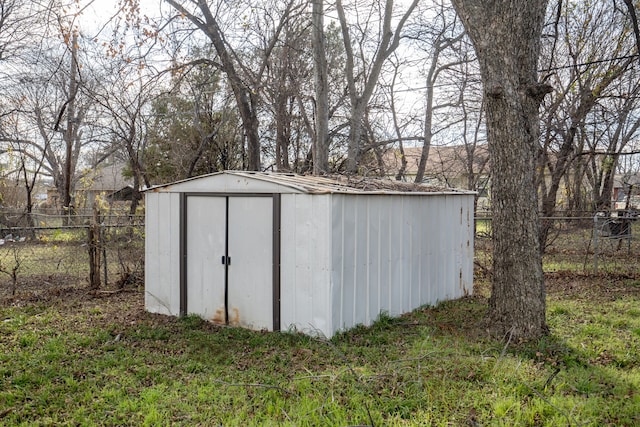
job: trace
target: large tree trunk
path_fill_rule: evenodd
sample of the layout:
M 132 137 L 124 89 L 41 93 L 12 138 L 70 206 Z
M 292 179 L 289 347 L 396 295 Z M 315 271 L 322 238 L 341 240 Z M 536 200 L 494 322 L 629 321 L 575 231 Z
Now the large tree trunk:
M 541 101 L 551 88 L 538 82 L 536 70 L 540 46 L 540 39 L 547 1 L 513 0 L 490 1 L 476 0 L 454 0 L 453 3 L 461 18 L 476 49 L 484 87 L 485 108 L 492 175 L 492 202 L 494 254 L 492 291 L 488 315 L 492 331 L 513 340 L 535 339 L 547 333 L 545 314 L 545 291 L 539 242 L 539 222 L 535 180 L 536 148 L 538 144 L 540 120 L 538 110 Z

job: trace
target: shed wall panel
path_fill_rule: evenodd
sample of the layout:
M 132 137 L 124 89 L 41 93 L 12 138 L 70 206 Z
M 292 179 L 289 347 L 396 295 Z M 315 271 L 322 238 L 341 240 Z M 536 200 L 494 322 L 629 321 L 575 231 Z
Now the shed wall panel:
M 444 293 L 443 289 L 446 285 L 445 268 L 443 261 L 445 257 L 446 233 L 447 225 L 443 222 L 447 220 L 445 211 L 446 205 L 444 198 L 437 198 L 435 201 L 435 206 L 432 207 L 434 213 L 437 213 L 433 220 L 438 226 L 432 230 L 434 244 L 436 245 L 432 254 L 432 258 L 434 270 L 432 277 L 433 300 L 429 302 L 434 304 L 442 300 Z
M 389 229 L 389 236 L 390 258 L 386 261 L 387 267 L 390 271 L 390 291 L 389 314 L 393 316 L 397 316 L 403 312 L 402 307 L 402 289 L 404 270 L 404 265 L 403 261 L 405 256 L 404 243 L 402 239 L 403 232 L 402 228 L 403 224 L 404 210 L 403 197 L 393 197 L 391 203 L 394 208 L 389 211 L 390 216 Z
M 462 213 L 462 223 L 460 227 L 461 258 L 460 267 L 461 271 L 460 278 L 460 290 L 464 296 L 473 292 L 473 264 L 474 252 L 473 248 L 474 230 L 474 196 L 461 199 Z
M 403 213 L 404 209 L 402 197 L 384 195 L 361 196 L 353 195 L 333 195 L 332 258 L 333 268 L 332 275 L 337 292 L 333 295 L 334 321 L 339 329 L 349 328 L 358 324 L 370 325 L 383 311 L 393 315 L 402 314 L 404 306 L 403 298 L 409 298 L 409 291 L 403 283 L 409 276 L 403 272 L 411 262 L 405 258 L 407 250 L 402 240 L 409 238 L 409 234 L 403 225 L 406 219 Z
M 180 312 L 180 196 L 176 194 L 147 193 L 145 203 L 146 209 L 145 232 L 145 305 L 148 311 L 158 313 L 178 316 Z
M 410 239 L 408 245 L 410 245 L 411 251 L 410 266 L 411 264 L 411 275 L 409 291 L 409 310 L 411 310 L 416 302 L 424 302 L 422 289 L 428 285 L 422 276 L 422 270 L 424 257 L 422 251 L 422 241 L 426 238 L 424 233 L 424 225 L 428 220 L 428 216 L 426 208 L 426 198 L 410 198 L 412 215 L 411 222 Z
M 458 227 L 460 220 L 460 211 L 459 213 L 460 204 L 452 197 L 445 196 L 447 207 L 447 215 L 448 221 L 446 222 L 447 228 L 446 234 L 448 238 L 446 239 L 447 245 L 447 255 L 445 259 L 447 267 L 445 274 L 447 285 L 447 291 L 443 299 L 451 299 L 458 297 L 457 288 L 459 271 L 458 266 L 458 260 L 461 254 L 457 250 L 460 244 L 457 238 L 459 236 Z
M 472 252 L 472 234 L 468 229 L 460 230 L 467 222 L 466 211 L 470 206 L 473 195 L 465 197 L 445 195 L 410 196 L 396 195 L 334 195 L 332 205 L 332 279 L 337 292 L 333 294 L 333 320 L 337 329 L 345 329 L 360 324 L 369 325 L 383 312 L 396 316 L 426 304 L 435 304 L 446 299 L 457 298 L 471 291 L 466 282 L 472 275 L 472 261 L 467 260 Z
M 451 231 L 456 234 L 455 245 L 455 251 L 456 255 L 455 262 L 456 279 L 454 285 L 454 291 L 456 295 L 463 291 L 462 285 L 462 280 L 463 272 L 462 274 L 463 258 L 466 253 L 464 245 L 465 237 L 463 233 L 463 229 L 465 225 L 464 204 L 462 200 L 455 204 L 457 222 L 454 224 L 455 228 Z
M 435 256 L 438 263 L 438 281 L 436 284 L 438 292 L 438 297 L 437 302 L 445 300 L 450 286 L 448 275 L 449 267 L 447 266 L 451 256 L 448 244 L 451 238 L 450 233 L 450 214 L 447 209 L 447 199 L 443 197 L 439 199 L 439 210 L 441 214 L 439 221 L 440 226 L 438 232 L 439 250 Z
M 393 209 L 390 203 L 381 206 L 379 210 L 379 249 L 377 255 L 379 283 L 378 288 L 378 308 L 379 313 L 383 311 L 390 314 L 391 309 L 390 305 L 392 290 L 392 280 L 390 267 L 393 250 L 391 246 L 391 235 L 394 229 L 392 222 L 392 213 Z
M 368 300 L 366 318 L 374 318 L 378 316 L 381 310 L 380 297 L 380 273 L 381 269 L 379 260 L 381 259 L 380 248 L 381 233 L 380 230 L 380 218 L 382 209 L 368 209 L 368 223 L 369 225 L 367 239 L 367 264 L 369 267 L 367 271 L 367 284 L 368 282 L 367 293 Z M 370 198 L 370 203 L 376 203 L 376 197 Z
M 339 261 L 342 285 L 341 290 L 340 324 L 352 326 L 354 317 L 355 291 L 354 283 L 356 279 L 356 240 L 355 236 L 356 232 L 355 211 L 356 207 L 352 198 L 340 196 L 341 204 L 341 219 L 335 225 L 339 227 L 337 232 L 342 241 L 341 254 Z
M 331 316 L 331 288 L 329 235 L 327 231 L 330 227 L 330 195 L 287 194 L 282 196 L 281 237 L 281 317 L 283 330 L 294 329 L 307 333 L 331 337 L 334 333 Z
M 355 277 L 353 283 L 353 310 L 354 316 L 351 324 L 362 324 L 369 325 L 372 318 L 368 316 L 369 310 L 369 305 L 370 275 L 369 273 L 373 265 L 370 262 L 368 254 L 369 248 L 368 241 L 370 237 L 371 228 L 369 221 L 369 201 L 373 201 L 373 197 L 362 197 L 358 198 L 350 197 L 349 199 L 353 201 L 354 208 L 355 233 L 354 237 L 355 255 Z M 377 314 L 372 314 L 373 318 L 377 317 Z
M 433 304 L 437 299 L 437 291 L 436 286 L 438 262 L 437 261 L 438 245 L 439 243 L 436 239 L 436 235 L 439 225 L 437 222 L 440 216 L 438 215 L 436 210 L 438 203 L 438 199 L 434 198 L 428 200 L 425 217 L 425 226 L 424 230 L 426 238 L 422 241 L 425 248 L 425 265 L 423 269 L 424 273 L 424 279 L 427 284 L 424 297 L 426 304 Z
M 411 311 L 412 307 L 411 300 L 411 288 L 414 270 L 414 267 L 411 262 L 413 257 L 412 248 L 412 241 L 421 237 L 412 233 L 412 228 L 414 224 L 416 213 L 414 210 L 414 202 L 418 198 L 405 197 L 401 197 L 403 208 L 399 232 L 400 238 L 398 245 L 402 247 L 403 255 L 401 261 L 402 275 L 399 288 L 400 294 L 400 313 Z

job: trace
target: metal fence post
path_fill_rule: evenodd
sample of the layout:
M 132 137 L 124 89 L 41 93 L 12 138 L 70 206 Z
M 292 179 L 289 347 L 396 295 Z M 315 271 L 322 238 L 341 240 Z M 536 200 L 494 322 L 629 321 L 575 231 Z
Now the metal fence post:
M 596 213 L 593 218 L 594 224 L 593 234 L 594 248 L 594 270 L 596 274 L 598 271 L 598 214 Z
M 107 260 L 106 237 L 106 233 L 105 222 L 103 221 L 100 225 L 101 241 L 103 242 L 102 247 L 103 264 L 104 264 L 103 271 L 104 283 L 106 287 L 108 284 L 108 271 Z

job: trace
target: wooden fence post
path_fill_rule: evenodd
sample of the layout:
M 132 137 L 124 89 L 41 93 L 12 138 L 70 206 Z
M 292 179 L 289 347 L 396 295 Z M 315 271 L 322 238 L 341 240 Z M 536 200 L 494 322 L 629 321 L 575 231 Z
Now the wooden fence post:
M 88 230 L 88 242 L 89 264 L 89 285 L 91 290 L 97 290 L 101 284 L 100 275 L 101 253 L 101 246 L 100 213 L 98 207 L 94 205 L 92 218 Z

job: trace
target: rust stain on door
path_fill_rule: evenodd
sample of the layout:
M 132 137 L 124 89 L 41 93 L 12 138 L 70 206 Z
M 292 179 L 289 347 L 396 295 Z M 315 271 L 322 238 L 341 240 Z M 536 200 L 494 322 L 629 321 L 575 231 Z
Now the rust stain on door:
M 239 326 L 240 324 L 240 317 L 239 310 L 237 307 L 233 307 L 230 312 L 229 315 L 229 325 L 234 326 Z
M 226 322 L 225 316 L 225 312 L 224 308 L 221 308 L 217 309 L 213 317 L 212 319 L 211 317 L 211 322 L 218 324 L 224 325 Z

